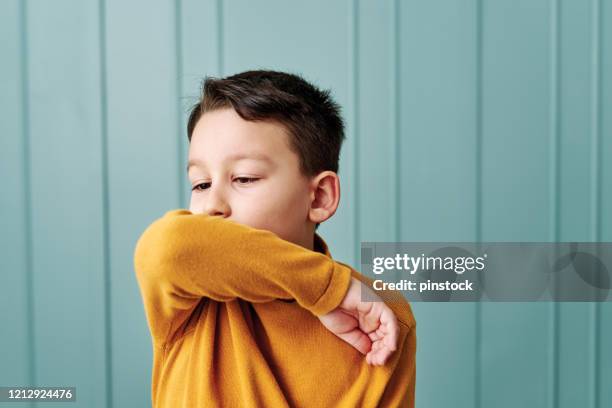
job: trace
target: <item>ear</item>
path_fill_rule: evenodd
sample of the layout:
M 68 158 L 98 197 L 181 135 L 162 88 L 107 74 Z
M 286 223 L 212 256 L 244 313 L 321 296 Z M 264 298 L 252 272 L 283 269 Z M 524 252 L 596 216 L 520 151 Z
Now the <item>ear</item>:
M 309 219 L 314 223 L 320 223 L 330 218 L 336 211 L 339 204 L 340 194 L 340 185 L 338 175 L 334 172 L 325 170 L 312 179 L 310 186 L 310 202 Z

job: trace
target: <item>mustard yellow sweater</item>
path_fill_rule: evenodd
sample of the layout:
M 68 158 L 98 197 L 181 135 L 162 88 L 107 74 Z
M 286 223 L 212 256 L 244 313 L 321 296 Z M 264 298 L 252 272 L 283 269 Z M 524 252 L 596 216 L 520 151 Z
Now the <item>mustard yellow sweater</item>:
M 396 314 L 400 327 L 398 348 L 384 366 L 369 366 L 361 353 L 326 329 L 316 317 L 333 310 L 340 304 L 348 288 L 351 276 L 366 282 L 371 281 L 347 265 L 333 260 L 324 241 L 315 233 L 315 252 L 282 239 L 272 232 L 253 228 L 221 217 L 195 214 L 183 208 L 167 212 L 148 227 L 139 239 L 134 252 L 134 265 L 153 342 L 152 402 L 153 408 L 172 407 L 413 407 L 416 371 L 415 360 L 416 343 L 415 322 L 409 303 L 396 293 L 383 292 L 383 297 Z

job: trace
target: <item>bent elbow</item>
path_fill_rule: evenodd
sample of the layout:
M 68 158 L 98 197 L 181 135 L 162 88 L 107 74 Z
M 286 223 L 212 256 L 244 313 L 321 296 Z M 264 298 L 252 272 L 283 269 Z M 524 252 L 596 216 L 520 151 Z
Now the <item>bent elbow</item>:
M 139 238 L 134 249 L 133 259 L 135 272 L 139 279 L 152 274 L 159 275 L 171 269 L 172 259 L 178 259 L 178 253 L 180 250 L 177 237 L 181 236 L 180 225 L 171 218 L 165 216 L 156 220 L 146 228 Z

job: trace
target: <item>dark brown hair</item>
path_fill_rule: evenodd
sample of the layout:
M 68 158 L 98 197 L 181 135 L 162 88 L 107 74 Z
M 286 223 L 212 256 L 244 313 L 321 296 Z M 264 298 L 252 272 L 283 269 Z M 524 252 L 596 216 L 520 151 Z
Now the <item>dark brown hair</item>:
M 244 119 L 250 121 L 276 121 L 285 126 L 288 131 L 291 147 L 297 154 L 300 159 L 300 167 L 303 174 L 313 176 L 325 170 L 330 170 L 338 173 L 338 165 L 341 146 L 344 139 L 344 122 L 341 116 L 341 107 L 331 98 L 329 90 L 321 90 L 298 75 L 283 72 L 267 70 L 250 70 L 223 78 L 206 77 L 203 83 L 201 96 L 199 102 L 193 106 L 188 119 L 187 130 L 189 143 L 198 120 L 204 113 L 218 109 L 232 107 Z

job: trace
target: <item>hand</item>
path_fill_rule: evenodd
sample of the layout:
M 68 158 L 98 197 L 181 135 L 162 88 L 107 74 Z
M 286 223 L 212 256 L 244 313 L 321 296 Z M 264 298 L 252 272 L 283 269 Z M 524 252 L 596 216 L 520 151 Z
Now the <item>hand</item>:
M 366 354 L 367 363 L 373 365 L 384 365 L 387 359 L 397 348 L 399 329 L 398 323 L 394 313 L 378 296 L 374 291 L 355 278 L 352 278 L 348 291 L 339 307 L 324 315 L 318 316 L 322 324 L 329 330 L 343 340 L 350 344 L 363 354 Z M 367 291 L 368 298 L 376 301 L 369 302 L 361 300 L 361 290 Z

